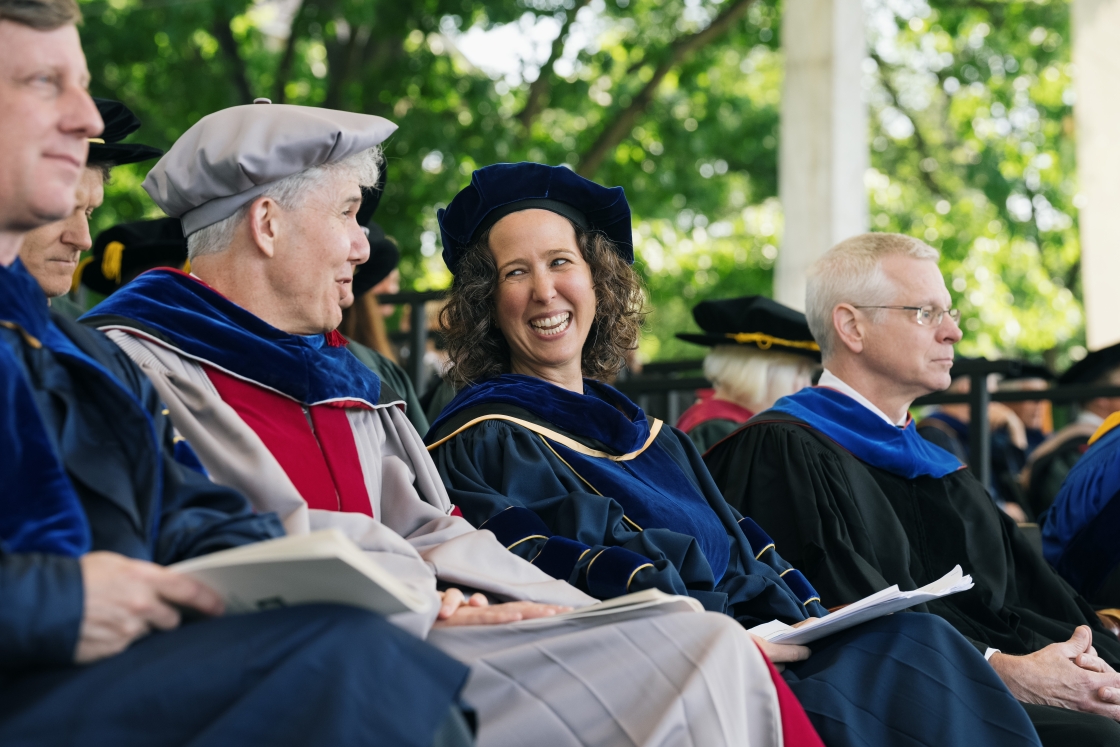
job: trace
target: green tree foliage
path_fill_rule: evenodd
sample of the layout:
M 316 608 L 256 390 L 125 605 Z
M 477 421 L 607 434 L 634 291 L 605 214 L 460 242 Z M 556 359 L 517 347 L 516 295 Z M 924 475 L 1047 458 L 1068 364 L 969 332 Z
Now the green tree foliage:
M 642 351 L 651 358 L 695 357 L 702 351 L 672 338 L 674 332 L 694 328 L 689 309 L 702 298 L 769 292 L 782 229 L 776 162 L 782 65 L 778 46 L 780 7 L 774 0 L 419 0 L 206 1 L 96 0 L 86 3 L 83 34 L 96 94 L 118 98 L 137 111 L 145 125 L 135 139 L 164 147 L 208 112 L 256 98 L 376 113 L 401 125 L 386 146 L 390 181 L 377 218 L 402 245 L 404 286 L 425 289 L 445 286 L 435 214 L 482 164 L 523 159 L 565 164 L 603 183 L 625 185 L 634 210 L 636 246 L 653 313 Z M 872 112 L 873 171 L 869 175 L 873 228 L 920 235 L 945 252 L 943 268 L 967 317 L 973 353 L 1061 350 L 1078 340 L 1076 212 L 1068 116 L 1068 8 L 1052 2 L 876 7 L 868 18 L 873 50 L 866 74 Z M 559 34 L 540 60 L 526 60 L 519 75 L 492 77 L 472 64 L 457 48 L 468 29 L 514 24 L 527 28 L 549 20 Z M 139 187 L 147 165 L 116 169 L 105 207 L 95 217 L 98 228 L 159 213 Z

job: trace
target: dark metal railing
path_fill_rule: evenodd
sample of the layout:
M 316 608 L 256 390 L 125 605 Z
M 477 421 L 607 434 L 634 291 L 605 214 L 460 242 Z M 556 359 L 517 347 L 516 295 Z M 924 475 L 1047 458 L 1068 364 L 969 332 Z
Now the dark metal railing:
M 435 291 L 405 291 L 394 294 L 379 294 L 376 299 L 380 305 L 410 305 L 410 328 L 407 333 L 391 333 L 390 338 L 400 342 L 407 342 L 408 353 L 405 357 L 404 368 L 420 394 L 423 383 L 423 360 L 429 334 L 426 307 L 427 302 L 444 298 L 447 290 Z

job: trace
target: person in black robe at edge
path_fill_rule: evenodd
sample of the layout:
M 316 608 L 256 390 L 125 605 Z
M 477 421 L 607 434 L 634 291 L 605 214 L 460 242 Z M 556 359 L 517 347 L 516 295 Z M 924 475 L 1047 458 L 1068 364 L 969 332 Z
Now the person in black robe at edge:
M 374 289 L 396 269 L 400 258 L 400 252 L 395 242 L 387 236 L 381 226 L 372 220 L 385 189 L 387 169 L 382 168 L 376 188 L 362 188 L 362 203 L 357 215 L 357 222 L 362 226 L 370 245 L 369 260 L 356 267 L 352 285 L 353 299 L 351 305 L 343 310 L 343 320 L 338 330 L 349 340 L 348 350 L 405 400 L 407 418 L 421 435 L 429 429 L 429 423 L 412 381 L 400 365 L 388 355 L 388 341 L 384 321 Z
M 284 532 L 275 514 L 254 515 L 244 498 L 176 462 L 172 455 L 173 429 L 148 380 L 115 345 L 99 334 L 49 312 L 47 296 L 17 257 L 25 231 L 72 214 L 90 138 L 98 137 L 104 124 L 86 90 L 88 75 L 75 24 L 81 16 L 73 0 L 0 0 L 0 129 L 0 304 L 0 569 L 0 745 L 262 744 L 266 745 L 470 744 L 472 740 L 456 701 L 468 669 L 377 616 L 354 608 L 312 605 L 221 619 L 222 600 L 205 586 L 162 567 L 168 563 L 278 536 Z M 206 619 L 180 626 L 187 615 Z
M 866 234 L 840 242 L 810 268 L 807 283 L 807 318 L 821 350 L 825 369 L 818 385 L 781 400 L 707 453 L 704 459 L 731 506 L 755 518 L 820 593 L 825 606 L 845 605 L 894 584 L 907 591 L 935 580 L 958 564 L 974 579 L 974 589 L 928 605 L 928 610 L 946 619 L 976 646 L 1018 699 L 1023 702 L 1045 745 L 1120 745 L 1120 676 L 1112 668 L 1120 664 L 1120 644 L 1086 603 L 1046 563 L 1009 517 L 997 509 L 984 487 L 954 456 L 920 438 L 907 411 L 913 399 L 948 387 L 954 345 L 962 336 L 937 261 L 939 252 L 916 239 L 894 234 Z
M 469 185 L 438 213 L 447 265 L 455 276 L 442 319 L 452 363 L 449 375 L 462 388 L 425 437 L 452 500 L 470 522 L 495 534 L 511 551 L 601 600 L 650 588 L 690 596 L 750 627 L 777 618 L 791 624 L 827 614 L 817 595 L 755 524 L 726 505 L 687 435 L 646 415 L 622 394 L 597 380 L 616 372 L 640 331 L 642 294 L 632 263 L 631 215 L 622 188 L 606 189 L 564 168 L 524 162 L 476 169 Z M 810 649 L 755 640 L 772 660 L 786 665 L 784 676 L 827 745 L 893 745 L 1034 744 L 1037 739 L 1024 713 L 973 647 L 945 622 L 928 615 L 900 614 L 874 620 L 813 644 Z
M 1040 430 L 1028 427 L 1009 404 L 994 402 L 989 405 L 991 483 L 988 490 L 998 506 L 1019 523 L 1026 522 L 1034 518 L 1022 507 L 1023 497 L 1018 478 L 1030 450 L 1044 438 Z M 916 423 L 917 431 L 920 436 L 951 453 L 966 467 L 970 456 L 970 405 L 966 403 L 939 405 Z M 963 394 L 969 393 L 971 381 L 968 376 L 956 375 L 951 371 L 952 380 L 948 392 Z M 1039 372 L 1047 372 L 1042 367 L 1024 363 L 1024 370 L 1033 375 L 1027 381 L 1037 381 Z M 972 360 L 958 356 L 955 361 Z M 1022 404 L 1038 406 L 1037 402 Z
M 1120 397 L 1100 397 L 1079 404 L 1079 410 L 1073 421 L 1056 432 L 1035 449 L 1027 461 L 1019 480 L 1025 492 L 1025 506 L 1044 524 L 1044 516 L 1058 494 L 1066 477 L 1088 448 L 1089 439 L 1111 413 L 1120 410 Z M 1120 343 L 1091 353 L 1073 365 L 1057 379 L 1059 386 L 1079 385 L 1120 385 Z

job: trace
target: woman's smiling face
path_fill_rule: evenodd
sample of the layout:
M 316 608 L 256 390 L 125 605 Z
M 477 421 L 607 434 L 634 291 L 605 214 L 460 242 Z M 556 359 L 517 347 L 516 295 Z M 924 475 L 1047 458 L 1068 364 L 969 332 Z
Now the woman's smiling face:
M 531 209 L 513 213 L 499 220 L 490 231 L 489 244 L 497 269 L 498 280 L 495 295 L 496 322 L 510 348 L 512 372 L 536 376 L 574 391 L 582 392 L 581 358 L 583 347 L 595 318 L 596 299 L 590 266 L 582 256 L 573 226 L 566 218 L 547 210 Z

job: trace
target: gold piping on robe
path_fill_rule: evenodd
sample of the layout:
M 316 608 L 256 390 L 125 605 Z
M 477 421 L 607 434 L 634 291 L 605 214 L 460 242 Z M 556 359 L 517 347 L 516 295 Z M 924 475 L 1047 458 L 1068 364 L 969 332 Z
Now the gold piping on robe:
M 560 455 L 552 447 L 543 435 L 538 434 L 542 441 L 557 458 L 590 489 L 597 495 L 602 496 L 603 494 L 599 491 L 585 478 L 577 471 Z M 644 531 L 639 525 L 623 513 L 623 520 L 639 532 Z
M 0 326 L 18 332 L 28 346 L 34 349 L 38 349 L 42 348 L 42 343 L 18 324 L 4 320 L 0 320 Z
M 821 347 L 814 341 L 792 341 L 761 333 L 727 333 L 725 336 L 740 344 L 751 343 L 756 343 L 759 349 L 766 350 L 770 348 L 775 344 L 784 347 L 802 349 L 814 351 L 819 351 Z
M 759 560 L 764 553 L 771 549 L 775 548 L 775 543 L 771 543 L 766 546 L 760 551 L 755 556 L 756 560 Z
M 88 142 L 91 144 L 105 144 L 105 140 L 101 138 L 88 138 Z
M 618 462 L 629 461 L 640 455 L 652 444 L 659 433 L 663 424 L 661 420 L 655 418 L 651 424 L 649 436 L 644 444 L 638 450 L 617 456 L 611 455 L 605 452 L 593 449 L 557 432 L 534 423 L 510 416 L 496 414 L 481 416 L 474 419 L 457 429 L 452 433 L 427 447 L 428 451 L 432 451 L 447 441 L 481 422 L 492 420 L 504 420 L 521 426 L 533 432 L 546 437 L 578 453 L 595 458 L 603 458 Z
M 517 541 L 510 545 L 505 549 L 511 550 L 518 545 L 526 541 L 533 539 L 539 538 L 548 540 L 548 538 L 543 535 L 536 534 L 538 535 L 530 535 L 523 538 Z
M 641 565 L 632 572 L 627 582 L 626 588 L 629 593 L 629 587 L 637 573 L 641 570 L 647 567 L 654 567 L 653 563 L 646 563 Z
M 821 602 L 820 598 L 815 596 L 814 596 L 803 602 L 803 606 L 807 606 L 810 603 L 815 601 L 819 603 Z

